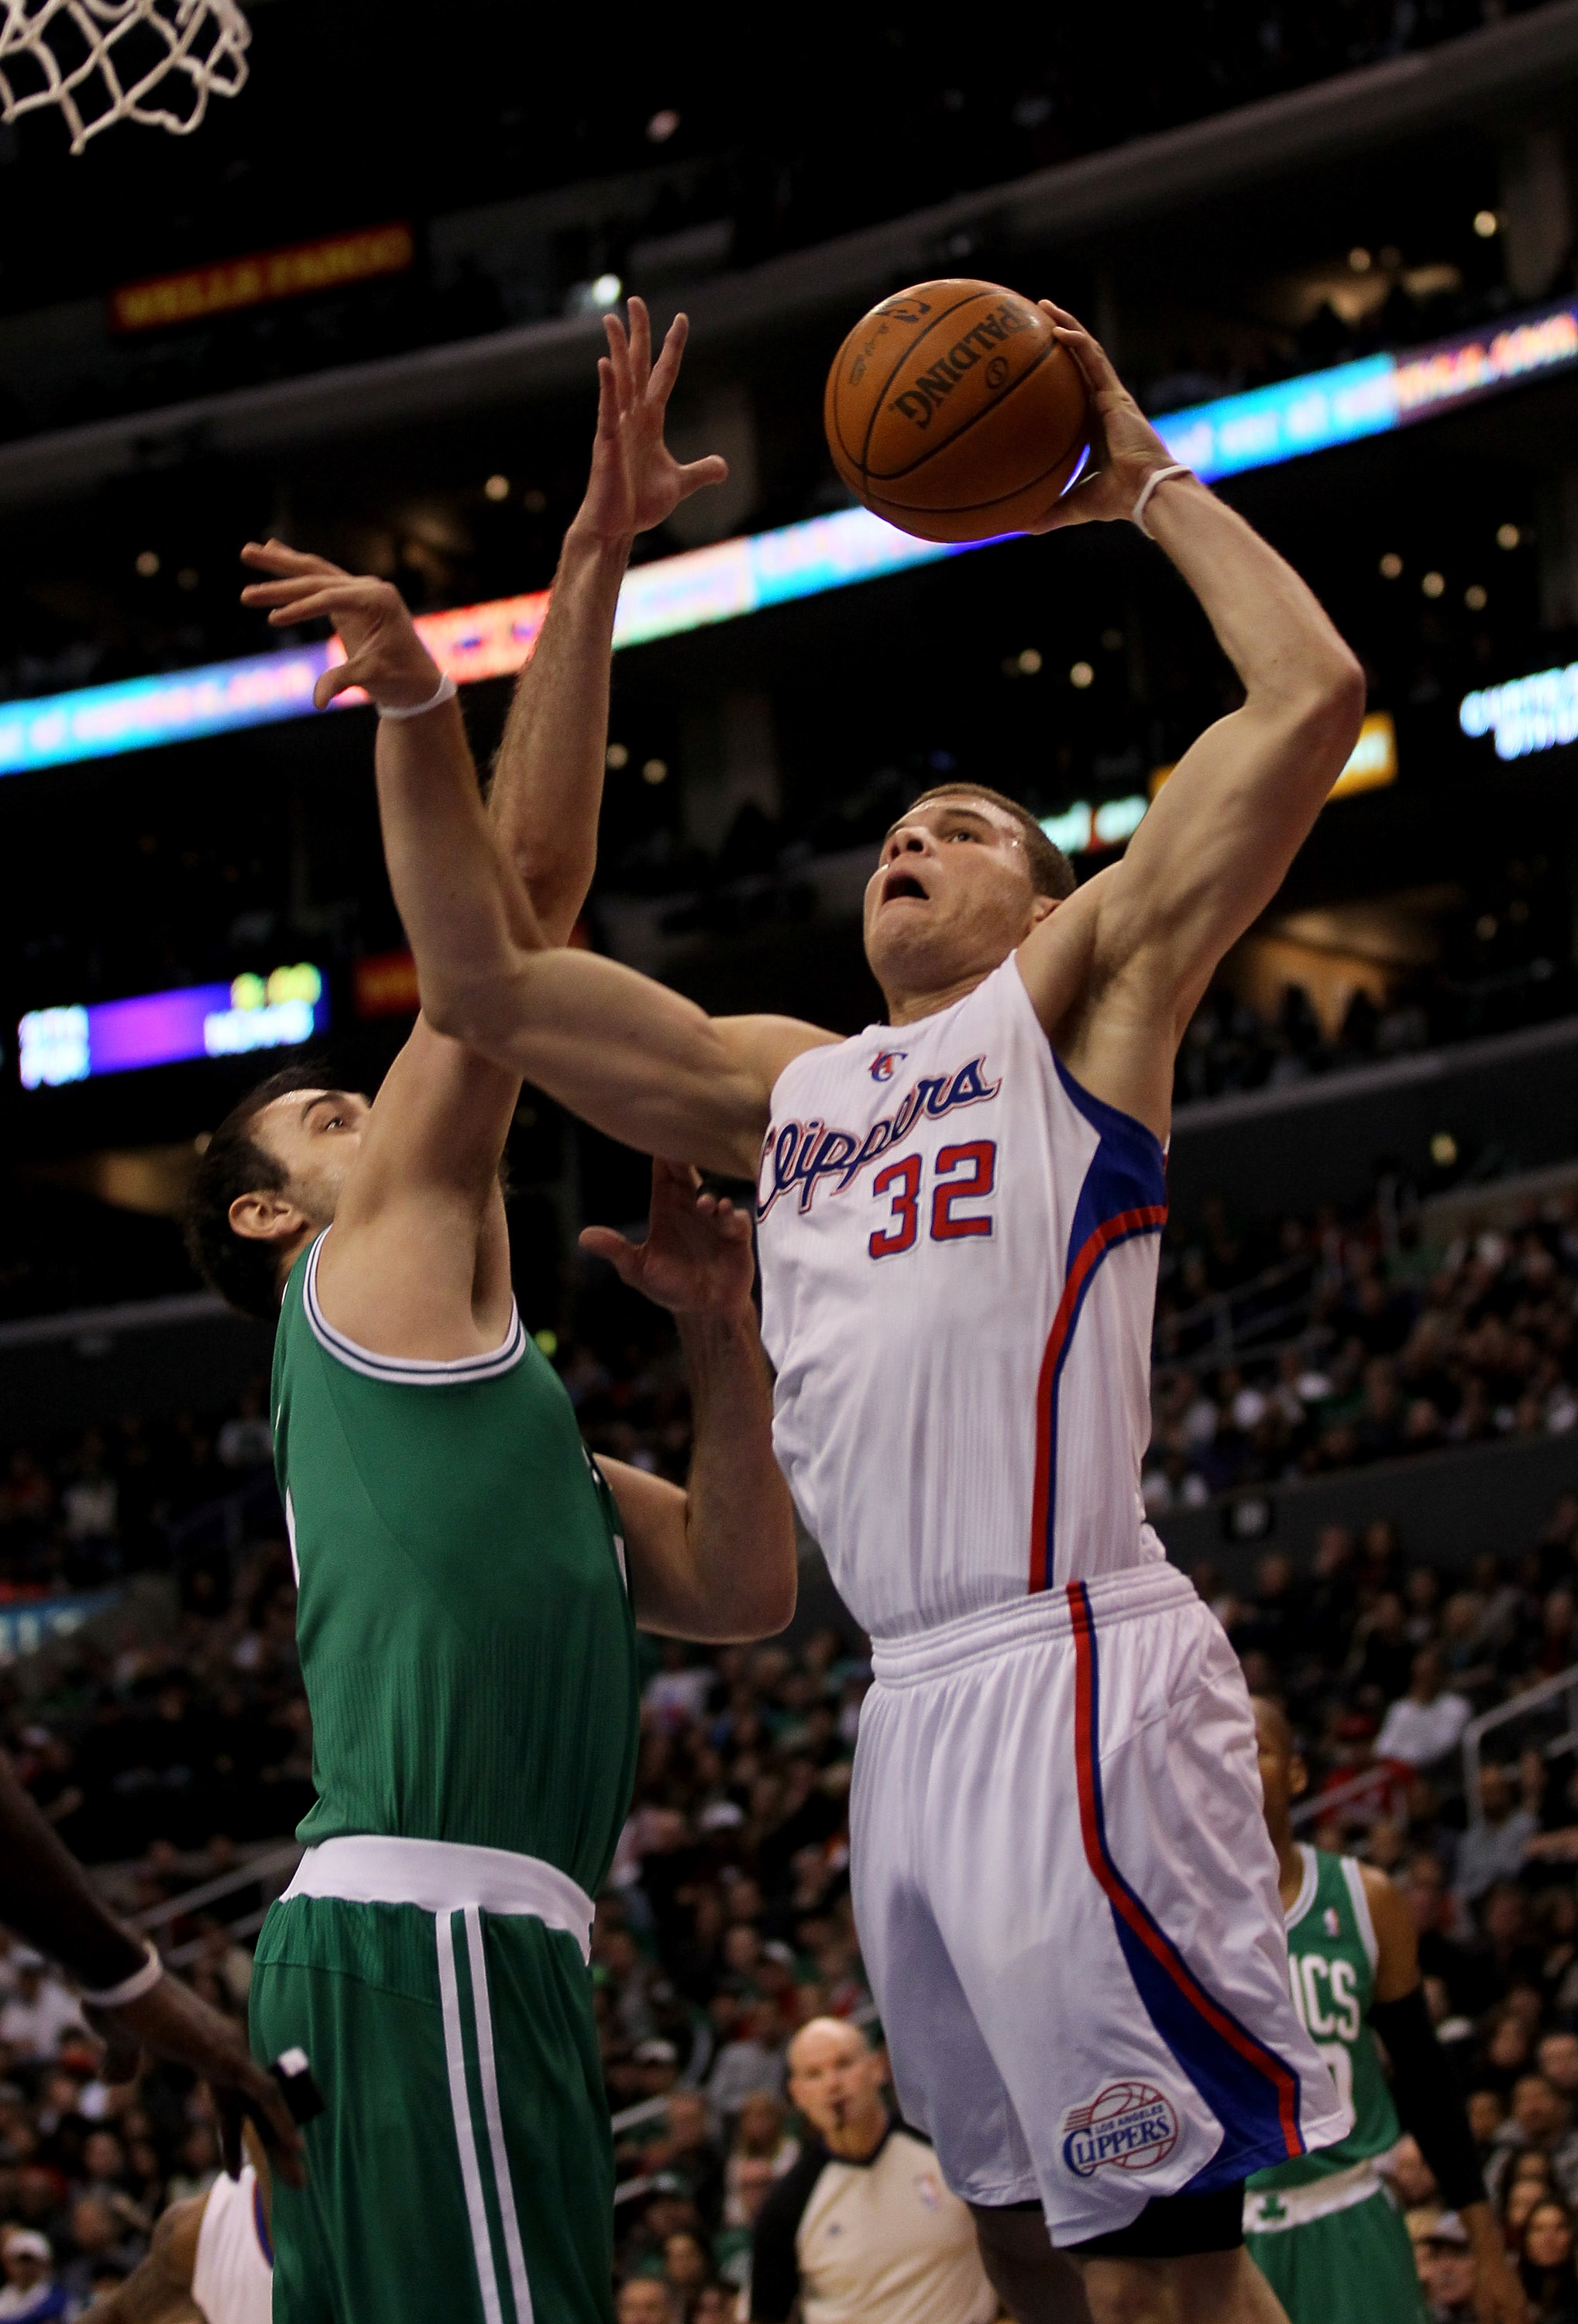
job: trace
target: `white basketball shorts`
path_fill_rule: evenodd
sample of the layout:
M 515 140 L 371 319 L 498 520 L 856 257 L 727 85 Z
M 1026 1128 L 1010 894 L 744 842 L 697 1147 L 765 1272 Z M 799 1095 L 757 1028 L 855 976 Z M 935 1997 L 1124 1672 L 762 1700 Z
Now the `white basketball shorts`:
M 1261 2168 L 1337 2141 L 1350 2124 L 1292 2004 L 1275 1857 L 1264 1824 L 1253 1723 L 1242 1674 L 1219 1623 L 1175 1568 L 1156 1564 L 1025 1600 L 873 1648 L 874 1683 L 862 1712 L 852 1799 L 853 1886 L 857 1926 L 905 2119 L 932 2137 L 946 2182 L 968 2201 L 998 2206 L 1039 2199 L 1055 2243 L 1065 2246 L 1126 2227 L 1153 2196 L 1218 2192 Z

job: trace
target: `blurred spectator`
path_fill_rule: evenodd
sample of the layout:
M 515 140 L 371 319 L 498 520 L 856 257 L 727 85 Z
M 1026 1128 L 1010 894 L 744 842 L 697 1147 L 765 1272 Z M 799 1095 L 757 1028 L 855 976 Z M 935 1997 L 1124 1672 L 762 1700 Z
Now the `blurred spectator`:
M 1409 1692 L 1390 1705 L 1375 1742 L 1375 1757 L 1421 1769 L 1434 1766 L 1458 1741 L 1472 1715 L 1472 1706 L 1464 1697 L 1444 1691 L 1440 1651 L 1433 1645 L 1421 1647 L 1413 1658 Z
M 65 1986 L 52 1974 L 36 1954 L 14 1950 L 9 1962 L 16 1981 L 10 1996 L 0 2008 L 0 2041 L 20 2062 L 34 2062 L 51 2058 L 67 2030 L 86 2031 L 78 2005 Z
M 1578 2275 L 1574 2269 L 1574 2237 L 1571 2215 L 1564 2203 L 1544 2198 L 1535 2204 L 1522 2229 L 1520 2274 L 1536 2324 L 1578 2324 Z
M 0 2319 L 9 2319 L 9 2324 L 47 2324 L 47 2320 L 71 2316 L 74 2305 L 54 2279 L 52 2249 L 47 2236 L 30 2228 L 12 2227 L 0 2234 L 0 2268 L 4 2269 L 5 2285 L 0 2290 Z
M 1455 2213 L 1437 2209 L 1409 2214 L 1407 2224 L 1415 2246 L 1421 2282 L 1433 2324 L 1453 2324 L 1453 2319 L 1470 2318 L 1473 2312 L 1474 2263 L 1464 2227 Z
M 1464 1904 L 1472 1904 L 1497 1881 L 1516 1880 L 1522 1871 L 1527 1844 L 1537 1831 L 1538 1770 L 1536 1774 L 1533 1799 L 1519 1804 L 1506 1768 L 1493 1764 L 1481 1767 L 1480 1778 L 1481 1821 L 1470 1823 L 1457 1849 L 1453 1884 L 1455 1894 Z
M 1578 2199 L 1578 2129 L 1573 2126 L 1571 2105 L 1541 2073 L 1520 2075 L 1512 2089 L 1510 2114 L 1493 2138 L 1488 2183 L 1494 2197 L 1517 2175 L 1517 2166 L 1525 2157 L 1538 2156 L 1547 2165 L 1552 2183 L 1569 2204 Z

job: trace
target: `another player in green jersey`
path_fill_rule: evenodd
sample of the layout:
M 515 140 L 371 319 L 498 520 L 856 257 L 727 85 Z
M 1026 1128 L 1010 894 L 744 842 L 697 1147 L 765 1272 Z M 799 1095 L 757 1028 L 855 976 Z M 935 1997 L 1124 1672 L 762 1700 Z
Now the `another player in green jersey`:
M 298 1639 L 313 1722 L 316 1803 L 300 1830 L 308 1852 L 260 1934 L 252 1997 L 253 2045 L 263 2059 L 304 2051 L 327 2107 L 306 2129 L 307 2188 L 276 2190 L 273 2311 L 281 2323 L 604 2324 L 611 2313 L 612 2153 L 586 1962 L 593 1907 L 628 1806 L 638 1730 L 634 1625 L 692 1639 L 746 1639 L 781 1629 L 794 1606 L 793 1516 L 771 1450 L 771 1395 L 754 1317 L 750 1221 L 699 1190 L 691 1170 L 655 1163 L 649 1239 L 638 1248 L 594 1230 L 591 1245 L 677 1317 L 691 1379 L 696 1441 L 688 1490 L 585 1452 L 568 1395 L 516 1313 L 499 1167 L 520 1082 L 420 1019 L 372 1103 L 299 1067 L 264 1084 L 214 1133 L 197 1174 L 192 1237 L 207 1273 L 239 1305 L 280 1316 L 272 1394 L 278 1475 L 299 1585 Z M 589 878 L 605 738 L 605 647 L 630 537 L 708 475 L 678 469 L 661 447 L 662 404 L 679 357 L 676 337 L 650 374 L 638 317 L 633 345 L 613 328 L 591 492 L 567 546 L 543 637 L 520 696 L 491 806 L 494 830 L 566 940 Z M 390 620 L 375 596 L 336 610 L 350 675 L 380 707 L 379 775 L 437 723 L 465 750 L 460 717 L 404 611 Z M 254 604 L 318 593 L 338 570 L 273 545 L 254 551 Z
M 1435 2041 L 1424 2003 L 1414 1925 L 1404 1900 L 1382 1873 L 1354 1859 L 1317 1850 L 1294 1839 L 1289 1811 L 1308 1783 L 1287 1719 L 1276 1703 L 1258 1698 L 1255 1708 L 1267 1821 L 1278 1857 L 1294 2001 L 1353 2116 L 1353 2127 L 1340 2144 L 1252 2176 L 1245 2198 L 1246 2245 L 1295 2324 L 1424 2324 L 1426 2310 L 1410 2242 L 1376 2165 L 1400 2137 L 1399 2110 L 1469 2236 L 1476 2261 L 1476 2315 L 1485 2324 L 1522 2324 L 1527 2310 L 1483 2188 L 1461 2092 Z M 1371 2028 L 1380 2033 L 1394 2069 L 1389 2086 Z

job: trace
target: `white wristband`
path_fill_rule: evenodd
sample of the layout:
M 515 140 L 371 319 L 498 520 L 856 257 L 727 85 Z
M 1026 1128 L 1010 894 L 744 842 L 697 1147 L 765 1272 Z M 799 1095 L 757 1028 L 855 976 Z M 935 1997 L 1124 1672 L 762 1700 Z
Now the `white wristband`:
M 1161 483 L 1172 477 L 1192 475 L 1193 472 L 1186 466 L 1177 463 L 1151 472 L 1142 488 L 1130 513 L 1131 520 L 1147 538 L 1153 538 L 1145 521 L 1144 512 L 1150 497 Z
M 99 2009 L 111 2009 L 125 2006 L 142 1998 L 158 1984 L 164 1975 L 164 1965 L 155 1944 L 150 1940 L 145 1941 L 146 1957 L 143 1966 L 115 1986 L 98 1991 L 82 1990 L 81 1998 L 88 2004 Z
M 456 696 L 457 689 L 454 678 L 446 672 L 440 678 L 437 688 L 430 697 L 413 706 L 401 707 L 381 705 L 376 705 L 379 719 L 407 720 L 422 715 Z

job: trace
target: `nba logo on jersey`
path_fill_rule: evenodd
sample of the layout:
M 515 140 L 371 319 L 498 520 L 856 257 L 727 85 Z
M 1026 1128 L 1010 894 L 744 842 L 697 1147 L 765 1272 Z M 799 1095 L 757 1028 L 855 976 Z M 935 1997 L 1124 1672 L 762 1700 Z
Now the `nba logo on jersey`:
M 1071 2171 L 1086 2179 L 1105 2163 L 1130 2171 L 1151 2169 L 1171 2153 L 1178 2138 L 1178 2119 L 1172 2106 L 1162 2091 L 1144 2082 L 1126 2080 L 1109 2085 L 1089 2104 L 1071 2110 L 1065 2121 L 1064 2158 Z
M 870 1068 L 871 1077 L 875 1083 L 883 1084 L 891 1079 L 898 1065 L 908 1055 L 908 1051 L 883 1051 L 877 1056 Z

